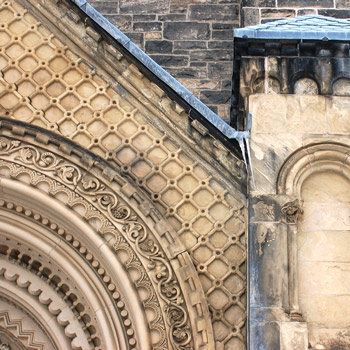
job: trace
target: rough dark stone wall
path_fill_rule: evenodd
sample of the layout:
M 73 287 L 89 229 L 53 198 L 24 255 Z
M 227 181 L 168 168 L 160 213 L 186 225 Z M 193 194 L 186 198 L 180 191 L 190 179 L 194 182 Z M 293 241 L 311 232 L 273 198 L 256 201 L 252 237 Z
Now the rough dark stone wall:
M 90 0 L 90 4 L 94 7 L 128 36 L 158 63 L 176 78 L 203 102 L 211 108 L 222 118 L 229 118 L 233 52 L 233 28 L 239 27 L 240 0 L 112 0 L 108 1 Z
M 266 23 L 267 22 L 309 14 L 316 14 L 350 20 L 350 0 L 242 0 L 241 26 L 247 26 Z

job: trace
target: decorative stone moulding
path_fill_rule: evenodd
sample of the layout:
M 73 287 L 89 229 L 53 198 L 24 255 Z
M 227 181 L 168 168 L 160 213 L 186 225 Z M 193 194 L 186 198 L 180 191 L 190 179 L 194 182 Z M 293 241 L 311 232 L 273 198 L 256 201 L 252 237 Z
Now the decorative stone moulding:
M 212 349 L 214 345 L 208 308 L 202 287 L 191 260 L 166 219 L 145 198 L 143 194 L 100 159 L 65 140 L 32 128 L 26 129 L 24 125 L 2 120 L 0 131 L 0 181 L 1 259 L 5 259 L 0 271 L 5 285 L 0 294 L 12 299 L 21 308 L 33 307 L 29 312 L 40 319 L 40 308 L 45 307 L 45 314 L 56 316 L 56 321 L 51 321 L 45 328 L 55 345 L 61 348 L 86 349 L 176 349 Z M 58 325 L 64 326 L 64 332 L 60 341 L 53 336 Z M 18 287 L 10 288 L 8 284 L 15 283 Z
M 350 152 L 349 146 L 343 144 L 326 142 L 328 143 L 311 144 L 299 149 L 290 156 L 288 158 L 284 163 L 278 175 L 277 182 L 277 193 L 300 197 L 301 187 L 304 181 L 312 174 L 316 172 L 329 171 L 333 171 L 341 174 L 350 180 L 350 162 L 349 158 Z
M 282 218 L 283 218 L 285 223 L 290 224 L 297 224 L 300 217 L 303 213 L 301 201 L 297 199 L 295 200 L 287 203 L 281 208 Z
M 195 275 L 198 275 L 209 309 L 208 320 L 197 329 L 208 329 L 208 343 L 212 340 L 210 333 L 213 329 L 216 345 L 228 350 L 244 346 L 246 333 L 246 240 L 245 175 L 244 164 L 237 158 L 197 120 L 192 120 L 183 108 L 137 68 L 136 63 L 127 57 L 109 40 L 97 33 L 89 21 L 82 21 L 70 1 L 50 1 L 22 0 L 0 1 L 0 68 L 4 74 L 0 77 L 0 113 L 7 118 L 28 123 L 16 133 L 28 132 L 35 125 L 51 131 L 65 138 L 56 142 L 62 150 L 74 155 L 80 144 L 79 157 L 91 172 L 97 171 L 93 158 L 87 150 L 104 159 L 102 172 L 110 181 L 115 174 L 137 188 L 137 193 L 149 199 L 149 204 L 134 203 L 152 216 L 156 211 L 171 228 L 169 237 L 158 223 L 161 240 L 176 239 L 181 245 L 167 244 L 170 256 L 177 256 L 182 265 L 192 261 Z M 155 339 L 159 328 L 168 329 L 167 320 L 163 313 L 163 326 L 150 321 L 148 326 Z M 89 180 L 84 177 L 71 184 L 71 189 L 77 192 L 84 191 L 83 183 L 89 186 Z M 183 277 L 192 288 L 190 294 L 183 295 L 194 303 L 197 297 L 191 296 L 195 288 L 190 279 Z M 40 132 L 44 144 L 55 138 Z M 132 269 L 133 259 L 124 262 Z M 184 260 L 180 260 L 183 250 L 187 252 Z M 129 248 L 125 247 L 119 254 L 123 255 Z M 155 320 L 162 320 L 157 311 Z M 164 308 L 160 297 L 159 308 Z M 122 217 L 123 212 L 113 212 Z M 59 29 L 55 26 L 60 19 Z M 155 300 L 150 293 L 150 301 Z M 124 187 L 127 194 L 129 186 Z M 75 143 L 69 144 L 68 139 Z
M 297 235 L 301 233 L 299 231 L 298 221 L 303 213 L 301 197 L 301 190 L 304 183 L 310 176 L 319 173 L 325 173 L 329 172 L 341 175 L 349 182 L 350 180 L 350 146 L 333 142 L 326 142 L 324 143 L 311 144 L 299 149 L 289 156 L 282 166 L 278 175 L 277 182 L 277 191 L 278 195 L 286 195 L 290 198 L 298 198 L 293 201 L 287 203 L 281 208 L 282 216 L 288 225 L 288 264 L 289 286 L 288 290 L 289 296 L 289 311 L 291 320 L 301 322 L 299 326 L 305 330 L 300 334 L 304 334 L 303 339 L 304 348 L 306 349 L 307 339 L 307 325 L 303 316 L 303 311 L 300 306 L 299 285 L 298 246 Z

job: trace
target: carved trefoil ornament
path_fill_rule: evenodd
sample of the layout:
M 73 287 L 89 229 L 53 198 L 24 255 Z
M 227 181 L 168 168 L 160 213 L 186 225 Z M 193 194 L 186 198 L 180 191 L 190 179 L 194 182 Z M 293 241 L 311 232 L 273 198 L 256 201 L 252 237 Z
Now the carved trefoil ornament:
M 285 223 L 290 224 L 297 224 L 298 221 L 302 215 L 303 214 L 302 203 L 299 199 L 290 202 L 287 202 L 281 209 L 282 219 Z

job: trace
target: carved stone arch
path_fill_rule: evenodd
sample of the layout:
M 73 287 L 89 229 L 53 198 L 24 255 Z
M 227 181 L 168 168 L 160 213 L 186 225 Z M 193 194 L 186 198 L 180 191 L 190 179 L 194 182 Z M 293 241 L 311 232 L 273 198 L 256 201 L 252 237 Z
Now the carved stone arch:
M 311 245 L 309 233 L 313 237 L 321 236 L 323 240 L 327 233 L 329 247 L 340 243 L 334 235 L 332 230 L 341 231 L 337 228 L 332 227 L 332 222 L 328 222 L 327 225 L 323 226 L 332 215 L 327 213 L 326 208 L 327 200 L 325 199 L 328 192 L 322 198 L 324 206 L 319 207 L 309 199 L 310 203 L 302 203 L 306 185 L 311 179 L 312 189 L 308 192 L 318 191 L 316 196 L 324 192 L 319 183 L 315 179 L 320 179 L 330 178 L 327 183 L 339 181 L 345 187 L 339 187 L 339 193 L 344 192 L 348 193 L 350 188 L 350 147 L 344 144 L 329 142 L 305 145 L 289 156 L 282 166 L 279 172 L 276 185 L 277 194 L 288 200 L 281 209 L 282 217 L 287 227 L 288 243 L 288 291 L 290 319 L 296 321 L 300 321 L 299 327 L 304 327 L 305 334 L 309 333 L 309 342 L 313 348 L 320 348 L 329 344 L 338 344 L 338 337 L 330 334 L 326 337 L 317 331 L 317 323 L 309 314 L 311 308 L 304 298 L 316 299 L 317 295 L 308 295 L 314 291 L 306 282 L 316 285 L 317 278 L 308 281 L 308 270 L 305 266 L 315 266 L 322 271 L 323 264 L 332 262 L 332 260 L 325 262 L 323 257 L 313 261 L 310 255 L 306 255 L 311 261 L 304 260 L 304 253 L 300 251 L 305 243 L 312 250 L 314 255 L 318 256 L 316 252 L 318 242 Z M 298 222 L 303 214 L 315 223 L 321 217 L 326 217 L 314 226 L 310 225 L 304 228 L 304 221 Z M 348 217 L 349 201 L 344 199 L 344 203 L 336 207 L 340 210 L 344 209 L 345 214 L 339 217 Z M 322 321 L 322 327 L 327 330 L 328 318 Z M 348 228 L 343 228 L 344 234 L 348 234 Z M 339 204 L 331 197 L 335 206 Z M 323 286 L 317 286 L 317 291 L 321 290 Z M 336 313 L 336 305 L 332 311 Z M 347 262 L 343 255 L 343 262 Z M 348 227 L 346 222 L 343 227 Z M 337 259 L 332 264 L 336 265 Z M 330 281 L 324 282 L 329 285 Z M 306 293 L 306 298 L 302 295 Z M 318 306 L 321 310 L 322 306 Z
M 8 269 L 0 269 L 0 279 L 6 287 L 0 293 L 6 297 L 5 290 L 17 290 L 30 299 L 19 298 L 12 301 L 24 310 L 28 300 L 34 300 L 30 306 L 41 305 L 46 314 L 54 317 L 46 333 L 53 338 L 54 327 L 63 327 L 62 340 L 67 339 L 64 348 L 83 349 L 90 347 L 101 349 L 214 349 L 213 336 L 208 307 L 199 278 L 188 254 L 169 223 L 152 204 L 145 194 L 117 170 L 112 168 L 103 160 L 66 139 L 36 127 L 2 118 L 0 122 L 0 240 L 0 257 Z M 61 348 L 53 339 L 53 346 Z M 34 291 L 30 288 L 41 285 Z
M 349 96 L 350 94 L 349 90 L 350 86 L 350 73 L 346 72 L 340 76 L 335 78 L 331 84 L 332 94 L 336 96 Z
M 293 196 L 300 197 L 300 193 L 301 187 L 306 178 L 315 172 L 326 171 L 335 171 L 340 173 L 347 178 L 350 179 L 350 162 L 349 158 L 350 152 L 350 147 L 344 144 L 327 142 L 329 143 L 311 144 L 299 149 L 289 156 L 282 166 L 279 172 L 276 185 L 278 194 L 285 194 Z
M 301 93 L 302 88 L 305 86 L 305 92 L 302 94 L 309 94 L 308 89 L 314 94 L 316 87 L 319 94 L 321 90 L 321 82 L 322 80 L 317 72 L 313 71 L 315 69 L 307 70 L 304 68 L 299 67 L 292 73 L 290 78 L 291 86 L 291 93 L 296 94 Z
M 281 93 L 282 89 L 282 86 L 280 77 L 276 73 L 272 72 L 270 73 L 272 74 L 268 74 L 268 92 L 270 93 L 274 93 L 278 94 Z
M 250 83 L 250 92 L 253 93 L 260 93 L 264 92 L 265 88 L 265 72 L 260 70 L 259 71 L 255 71 L 254 74 L 253 78 Z
M 295 94 L 308 95 L 318 95 L 321 90 L 319 82 L 317 78 L 312 73 L 308 73 L 303 71 L 296 73 L 292 80 L 293 88 L 293 93 Z

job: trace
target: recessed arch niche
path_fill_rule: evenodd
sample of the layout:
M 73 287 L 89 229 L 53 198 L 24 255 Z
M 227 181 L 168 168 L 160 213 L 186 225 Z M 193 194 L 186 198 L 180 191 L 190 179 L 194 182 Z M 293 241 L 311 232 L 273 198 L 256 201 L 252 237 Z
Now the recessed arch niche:
M 214 346 L 208 308 L 198 276 L 187 252 L 176 236 L 172 227 L 147 198 L 131 181 L 119 174 L 119 170 L 112 168 L 104 161 L 66 139 L 36 127 L 2 118 L 0 133 L 0 297 L 7 302 L 8 308 L 0 311 L 0 328 L 6 335 L 6 339 L 16 339 L 18 347 L 23 346 L 29 349 L 146 349 L 210 349 Z M 35 335 L 35 330 L 18 324 L 16 317 L 20 313 L 28 315 L 43 333 Z M 29 335 L 27 341 L 23 335 L 11 333 L 4 325 L 12 325 L 17 323 L 18 329 Z M 29 337 L 33 344 L 28 346 Z
M 298 223 L 290 232 L 289 244 L 289 288 L 290 312 L 302 314 L 298 321 L 305 321 L 308 329 L 308 342 L 313 349 L 347 348 L 350 343 L 350 339 L 347 335 L 350 327 L 350 281 L 349 277 L 350 267 L 350 164 L 349 160 L 350 148 L 346 145 L 334 143 L 324 143 L 305 146 L 287 159 L 280 171 L 277 186 L 278 193 L 292 196 L 301 202 L 303 214 Z

